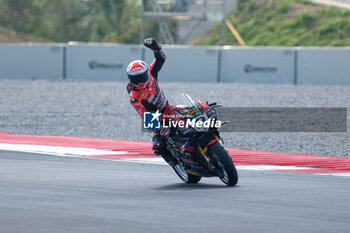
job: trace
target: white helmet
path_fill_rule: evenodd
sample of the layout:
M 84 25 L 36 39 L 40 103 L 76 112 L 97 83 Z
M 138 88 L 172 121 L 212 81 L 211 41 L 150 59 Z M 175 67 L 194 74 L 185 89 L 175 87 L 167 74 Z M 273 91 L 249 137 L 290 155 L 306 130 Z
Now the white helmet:
M 132 61 L 128 66 L 126 72 L 131 83 L 138 84 L 138 85 L 143 83 L 147 81 L 149 77 L 149 70 L 148 66 L 144 61 L 140 60 L 134 60 L 136 61 Z

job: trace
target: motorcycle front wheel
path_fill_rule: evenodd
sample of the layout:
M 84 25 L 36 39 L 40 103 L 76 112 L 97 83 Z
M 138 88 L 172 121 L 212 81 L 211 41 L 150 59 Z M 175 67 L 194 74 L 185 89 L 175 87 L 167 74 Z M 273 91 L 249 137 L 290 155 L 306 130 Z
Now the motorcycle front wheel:
M 238 180 L 238 175 L 234 164 L 231 157 L 230 157 L 228 153 L 222 145 L 218 142 L 217 142 L 209 146 L 209 151 L 212 158 L 216 162 L 216 166 L 219 170 L 219 177 L 225 184 L 229 186 L 233 186 L 237 184 Z
M 182 164 L 176 164 L 176 165 L 172 167 L 177 175 L 179 176 L 181 180 L 182 180 L 186 183 L 191 184 L 198 183 L 201 179 L 201 177 L 199 176 L 193 175 L 188 173 Z

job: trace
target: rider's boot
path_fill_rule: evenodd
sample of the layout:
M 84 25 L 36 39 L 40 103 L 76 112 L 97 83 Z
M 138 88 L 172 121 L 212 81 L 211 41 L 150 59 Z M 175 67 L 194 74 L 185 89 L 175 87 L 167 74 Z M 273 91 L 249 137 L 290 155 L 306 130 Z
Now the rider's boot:
M 165 146 L 165 138 L 158 134 L 155 134 L 153 137 L 153 148 L 154 154 L 159 155 L 161 155 L 166 162 L 171 166 L 172 166 L 176 165 L 177 161 L 167 149 Z

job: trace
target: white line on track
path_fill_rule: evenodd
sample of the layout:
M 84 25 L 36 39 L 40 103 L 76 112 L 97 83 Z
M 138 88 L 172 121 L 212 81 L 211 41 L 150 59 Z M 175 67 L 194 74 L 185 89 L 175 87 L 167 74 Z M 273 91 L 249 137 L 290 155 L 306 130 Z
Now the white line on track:
M 253 170 L 260 171 L 279 170 L 296 170 L 313 169 L 311 168 L 306 167 L 286 166 L 264 165 L 245 165 L 243 166 L 237 166 L 235 167 L 239 170 Z M 161 158 L 148 158 L 142 159 L 139 158 L 135 159 L 125 159 L 130 162 L 154 164 L 167 165 L 167 163 Z
M 46 154 L 60 156 L 74 157 L 78 156 L 101 155 L 110 155 L 129 154 L 133 154 L 133 153 L 125 151 L 116 151 L 104 149 L 85 148 L 77 147 L 50 146 L 38 145 L 15 144 L 0 143 L 0 150 L 14 151 L 23 152 L 33 153 Z
M 286 166 L 268 165 L 245 165 L 243 166 L 237 166 L 236 165 L 237 169 L 246 170 L 299 170 L 312 169 L 314 168 L 308 167 L 302 167 L 290 166 Z
M 323 173 L 321 174 L 316 174 L 319 175 L 333 176 L 346 177 L 350 177 L 350 173 Z
M 94 157 L 85 157 L 92 155 L 106 155 L 135 154 L 135 153 L 124 151 L 116 151 L 105 149 L 84 148 L 78 147 L 49 146 L 39 145 L 16 144 L 0 143 L 0 150 L 13 151 L 32 153 L 51 155 L 57 156 L 70 157 L 75 157 L 104 160 L 128 162 L 148 164 L 167 165 L 167 164 L 161 157 L 157 158 L 144 158 L 122 159 L 110 159 Z M 245 165 L 243 166 L 235 166 L 239 170 L 264 171 L 293 170 L 297 170 L 314 169 L 312 168 L 305 167 L 287 166 L 263 165 Z M 314 175 L 317 175 L 347 177 L 350 177 L 350 173 L 318 173 Z

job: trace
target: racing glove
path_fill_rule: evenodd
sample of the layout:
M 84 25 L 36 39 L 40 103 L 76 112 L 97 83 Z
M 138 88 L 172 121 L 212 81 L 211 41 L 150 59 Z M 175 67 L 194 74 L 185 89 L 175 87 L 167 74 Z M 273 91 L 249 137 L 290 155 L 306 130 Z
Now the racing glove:
M 156 50 L 157 52 L 161 50 L 161 46 L 158 44 L 154 38 L 148 38 L 144 40 L 144 45 L 148 48 L 149 48 L 155 52 Z
M 154 38 L 148 38 L 144 40 L 144 43 L 145 47 L 149 48 L 154 52 L 155 58 L 161 60 L 165 60 L 166 58 L 166 54 L 164 50 L 162 49 L 161 45 L 158 44 Z M 160 65 L 159 69 L 160 71 L 160 69 L 162 65 Z

